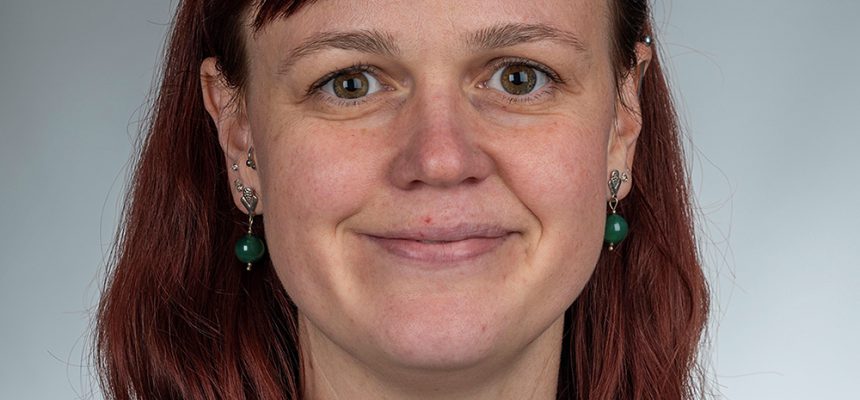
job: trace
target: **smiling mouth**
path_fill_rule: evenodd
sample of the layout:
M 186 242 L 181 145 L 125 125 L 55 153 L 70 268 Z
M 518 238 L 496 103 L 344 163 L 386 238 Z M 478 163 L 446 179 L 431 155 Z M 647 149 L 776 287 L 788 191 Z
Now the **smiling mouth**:
M 364 235 L 387 253 L 398 258 L 429 264 L 446 265 L 475 259 L 492 252 L 502 245 L 510 236 L 517 232 L 496 226 L 462 224 L 452 227 L 409 229 L 378 234 L 368 234 Z

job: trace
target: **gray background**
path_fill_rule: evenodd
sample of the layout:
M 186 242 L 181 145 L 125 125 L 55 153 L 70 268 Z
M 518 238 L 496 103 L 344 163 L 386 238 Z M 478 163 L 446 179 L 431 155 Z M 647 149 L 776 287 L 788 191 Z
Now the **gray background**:
M 687 135 L 689 159 L 698 206 L 702 250 L 715 295 L 708 356 L 716 389 L 727 399 L 840 399 L 856 396 L 860 331 L 860 245 L 856 153 L 860 146 L 860 131 L 855 123 L 860 112 L 860 51 L 860 2 L 850 0 L 821 2 L 761 0 L 687 1 L 659 0 L 656 5 L 658 28 Z M 2 1 L 0 8 L 0 180 L 4 203 L 0 215 L 0 399 L 47 399 L 100 398 L 88 365 L 88 326 L 102 279 L 104 261 L 114 234 L 132 147 L 175 1 L 157 0 Z

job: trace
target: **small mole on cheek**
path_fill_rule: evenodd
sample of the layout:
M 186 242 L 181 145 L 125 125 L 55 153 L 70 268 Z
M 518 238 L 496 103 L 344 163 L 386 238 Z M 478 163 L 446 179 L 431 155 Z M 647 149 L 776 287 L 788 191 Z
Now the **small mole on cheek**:
M 428 216 L 424 216 L 426 217 L 423 217 L 423 221 L 425 224 L 429 224 L 432 223 L 432 217 Z

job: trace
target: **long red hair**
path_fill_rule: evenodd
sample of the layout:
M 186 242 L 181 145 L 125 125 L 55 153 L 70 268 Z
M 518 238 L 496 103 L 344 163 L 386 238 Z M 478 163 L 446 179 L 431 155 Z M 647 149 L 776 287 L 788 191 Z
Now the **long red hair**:
M 104 395 L 110 399 L 301 399 L 302 386 L 301 354 L 296 332 L 297 311 L 266 258 L 258 263 L 253 273 L 246 273 L 233 254 L 233 244 L 244 233 L 246 217 L 234 206 L 215 127 L 205 110 L 200 88 L 199 66 L 206 57 L 218 57 L 220 69 L 230 84 L 240 88 L 245 84 L 244 49 L 239 33 L 241 13 L 254 9 L 254 30 L 277 18 L 288 16 L 311 1 L 269 0 L 187 0 L 180 2 L 166 51 L 161 84 L 140 149 L 97 318 L 94 349 Z M 630 236 L 612 253 L 604 251 L 589 283 L 565 315 L 565 327 L 557 398 L 582 400 L 639 399 L 683 400 L 703 394 L 697 354 L 708 313 L 708 291 L 698 257 L 677 118 L 656 51 L 641 88 L 642 127 L 633 167 L 633 190 L 617 209 L 630 223 Z M 636 64 L 635 43 L 651 33 L 649 8 L 646 0 L 610 0 L 614 26 L 613 55 L 619 83 Z

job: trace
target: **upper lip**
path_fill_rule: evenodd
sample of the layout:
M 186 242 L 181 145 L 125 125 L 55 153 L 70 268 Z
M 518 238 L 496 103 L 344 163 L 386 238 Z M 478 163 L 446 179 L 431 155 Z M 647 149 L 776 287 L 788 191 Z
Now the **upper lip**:
M 514 232 L 514 231 L 497 225 L 487 224 L 463 223 L 451 226 L 431 227 L 423 227 L 399 229 L 391 230 L 379 233 L 368 233 L 369 236 L 386 239 L 450 242 L 474 238 L 499 238 Z

